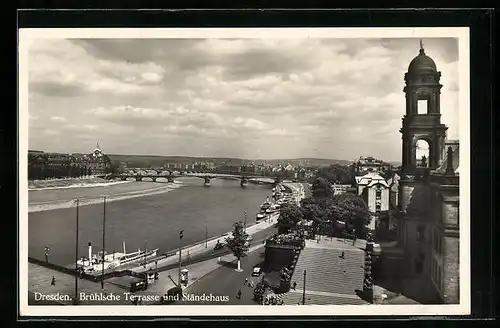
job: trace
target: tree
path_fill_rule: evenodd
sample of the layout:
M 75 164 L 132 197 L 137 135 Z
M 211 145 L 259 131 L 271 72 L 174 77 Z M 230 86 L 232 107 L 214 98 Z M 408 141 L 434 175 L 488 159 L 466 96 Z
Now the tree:
M 356 195 L 349 193 L 342 193 L 344 194 L 335 195 L 332 200 L 332 205 L 331 207 L 332 215 L 337 219 L 345 222 L 356 229 L 356 237 L 363 238 L 364 236 L 365 227 L 370 223 L 371 218 L 371 214 L 366 203 L 365 203 L 363 199 Z
M 280 209 L 280 213 L 277 224 L 278 226 L 278 233 L 282 234 L 286 233 L 290 230 L 295 228 L 299 222 L 303 219 L 303 214 L 301 209 L 294 203 L 286 203 L 281 205 Z
M 332 235 L 333 231 L 334 223 L 336 222 L 336 218 L 332 210 L 333 202 L 333 198 L 314 198 L 310 197 L 302 200 L 301 202 L 302 208 L 304 215 L 304 219 L 311 221 L 313 221 L 313 227 L 315 232 L 318 232 L 318 228 L 324 233 Z
M 332 197 L 334 193 L 333 189 L 330 184 L 329 181 L 324 178 L 320 177 L 318 177 L 314 182 L 312 188 L 312 194 L 314 198 L 319 198 Z
M 233 224 L 233 228 L 232 235 L 225 239 L 227 246 L 231 251 L 238 261 L 238 266 L 237 271 L 241 271 L 241 259 L 247 256 L 248 251 L 249 247 L 248 242 L 248 235 L 245 230 L 244 225 L 242 221 L 238 221 Z
M 337 164 L 335 164 L 328 167 L 323 167 L 319 168 L 316 174 L 316 178 L 322 178 L 329 182 L 329 183 L 350 184 L 354 181 L 354 176 L 352 168 L 348 166 Z
M 118 173 L 120 169 L 120 165 L 119 162 L 115 161 L 111 161 L 108 166 L 107 164 L 105 168 L 105 173 L 108 174 L 114 174 Z

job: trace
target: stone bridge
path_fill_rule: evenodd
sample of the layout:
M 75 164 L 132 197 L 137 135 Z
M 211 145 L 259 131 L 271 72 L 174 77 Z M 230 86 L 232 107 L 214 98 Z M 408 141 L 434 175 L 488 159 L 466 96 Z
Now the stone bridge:
M 243 173 L 233 174 L 229 174 L 206 172 L 182 171 L 146 169 L 140 170 L 129 170 L 129 173 L 113 174 L 102 176 L 107 179 L 120 178 L 123 182 L 132 177 L 139 182 L 146 178 L 151 179 L 154 183 L 159 179 L 166 179 L 168 183 L 173 183 L 175 178 L 184 177 L 195 177 L 204 179 L 204 185 L 208 187 L 212 179 L 217 179 L 240 180 L 240 184 L 243 188 L 250 182 L 260 184 L 277 184 L 282 181 L 282 177 L 268 177 L 256 175 L 252 175 Z

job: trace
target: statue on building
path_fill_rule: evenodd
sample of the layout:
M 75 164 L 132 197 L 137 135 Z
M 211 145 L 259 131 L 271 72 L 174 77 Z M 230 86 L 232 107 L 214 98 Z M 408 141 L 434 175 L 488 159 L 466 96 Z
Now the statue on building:
M 427 167 L 427 159 L 425 155 L 423 155 L 421 159 L 421 167 Z

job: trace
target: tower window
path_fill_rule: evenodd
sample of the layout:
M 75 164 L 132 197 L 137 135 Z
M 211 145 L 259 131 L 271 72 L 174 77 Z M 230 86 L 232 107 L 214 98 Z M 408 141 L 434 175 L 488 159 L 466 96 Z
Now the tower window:
M 422 99 L 417 101 L 417 114 L 427 114 L 428 112 L 428 100 L 426 99 Z

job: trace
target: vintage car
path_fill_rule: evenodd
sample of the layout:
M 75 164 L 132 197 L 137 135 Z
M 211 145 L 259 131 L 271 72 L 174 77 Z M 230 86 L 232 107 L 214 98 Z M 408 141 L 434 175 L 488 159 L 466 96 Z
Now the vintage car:
M 253 271 L 251 275 L 255 277 L 257 277 L 261 275 L 262 271 L 260 267 L 255 267 L 254 266 Z

